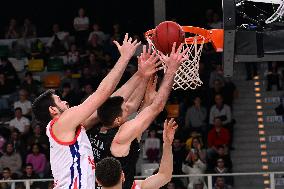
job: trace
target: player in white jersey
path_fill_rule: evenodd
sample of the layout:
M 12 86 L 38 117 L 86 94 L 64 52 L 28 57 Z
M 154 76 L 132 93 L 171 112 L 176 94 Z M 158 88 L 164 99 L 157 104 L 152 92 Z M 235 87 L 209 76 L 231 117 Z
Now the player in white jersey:
M 92 114 L 101 106 L 114 91 L 129 61 L 140 44 L 136 40 L 132 43 L 132 37 L 128 38 L 128 34 L 126 34 L 122 45 L 115 41 L 114 42 L 118 48 L 121 56 L 116 64 L 107 76 L 103 80 L 95 92 L 91 95 L 81 104 L 77 106 L 69 108 L 67 101 L 61 101 L 60 97 L 54 94 L 54 90 L 48 90 L 39 96 L 34 102 L 32 108 L 36 119 L 43 124 L 47 125 L 47 133 L 50 143 L 50 160 L 52 172 L 55 181 L 54 186 L 55 189 L 95 189 L 95 166 L 90 143 L 87 137 L 85 129 L 90 127 L 88 120 L 92 118 Z
M 131 189 L 158 189 L 166 184 L 171 180 L 173 168 L 172 144 L 177 126 L 176 122 L 172 118 L 169 122 L 165 121 L 164 125 L 163 138 L 163 152 L 160 167 L 158 173 L 143 180 L 136 180 L 134 181 Z M 122 189 L 122 185 L 125 180 L 125 178 L 120 162 L 113 158 L 109 157 L 102 160 L 97 163 L 96 176 L 97 182 L 101 185 L 103 189 Z

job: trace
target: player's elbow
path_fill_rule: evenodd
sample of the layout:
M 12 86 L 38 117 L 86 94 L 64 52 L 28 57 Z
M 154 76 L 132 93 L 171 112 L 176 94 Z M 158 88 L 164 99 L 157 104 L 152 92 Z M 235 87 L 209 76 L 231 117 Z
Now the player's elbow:
M 165 185 L 166 184 L 170 182 L 172 178 L 172 172 L 170 173 L 164 174 L 163 184 Z

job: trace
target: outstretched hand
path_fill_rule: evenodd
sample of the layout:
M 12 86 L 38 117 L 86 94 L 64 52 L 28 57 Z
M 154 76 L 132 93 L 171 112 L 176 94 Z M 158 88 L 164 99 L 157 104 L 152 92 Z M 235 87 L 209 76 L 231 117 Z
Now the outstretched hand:
M 114 43 L 117 47 L 121 55 L 121 57 L 123 57 L 129 59 L 133 56 L 137 48 L 137 47 L 142 43 L 137 41 L 137 40 L 134 41 L 133 42 L 131 37 L 128 37 L 128 33 L 127 32 L 123 41 L 122 45 L 120 45 L 117 41 L 113 41 Z
M 138 72 L 144 76 L 147 77 L 149 77 L 162 68 L 159 66 L 163 63 L 162 62 L 157 60 L 159 60 L 159 58 L 156 54 L 156 52 L 153 52 L 151 55 L 151 48 L 150 46 L 147 52 L 146 47 L 144 44 L 143 49 L 143 51 L 139 57 L 137 57 L 138 59 Z
M 172 145 L 174 138 L 175 133 L 178 126 L 176 122 L 175 122 L 173 118 L 168 121 L 169 120 L 165 120 L 164 125 L 163 135 L 163 139 L 164 143 Z
M 183 44 L 184 43 L 180 44 L 180 45 L 176 51 L 176 42 L 175 42 L 172 47 L 172 50 L 169 56 L 167 56 L 161 53 L 160 56 L 162 61 L 166 64 L 167 68 L 168 71 L 172 72 L 176 72 L 179 67 L 183 61 L 185 61 L 188 57 L 187 58 L 186 54 L 188 50 L 188 46 L 186 49 L 182 50 Z

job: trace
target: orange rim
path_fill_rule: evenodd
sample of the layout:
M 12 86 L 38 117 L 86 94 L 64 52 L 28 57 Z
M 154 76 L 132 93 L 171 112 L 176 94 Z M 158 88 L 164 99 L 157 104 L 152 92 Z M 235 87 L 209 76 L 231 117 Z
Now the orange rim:
M 212 43 L 214 47 L 217 52 L 222 52 L 224 44 L 223 45 L 224 37 L 224 30 L 222 29 L 215 29 L 207 30 L 203 28 L 192 26 L 181 26 L 184 32 L 187 33 L 192 33 L 198 35 L 195 37 L 189 37 L 185 38 L 185 43 L 188 44 L 193 44 L 195 40 L 196 37 L 197 41 L 197 44 L 202 44 L 203 42 L 205 43 L 212 42 Z M 155 32 L 155 29 L 151 29 L 153 30 L 150 30 L 145 33 L 145 37 L 150 39 L 151 41 Z

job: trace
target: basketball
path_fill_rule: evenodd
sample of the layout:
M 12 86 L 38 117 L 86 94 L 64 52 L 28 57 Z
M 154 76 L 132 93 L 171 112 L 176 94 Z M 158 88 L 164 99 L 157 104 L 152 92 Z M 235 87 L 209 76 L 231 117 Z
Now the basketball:
M 170 51 L 171 53 L 173 43 L 176 42 L 176 48 L 178 48 L 180 44 L 184 42 L 185 40 L 185 34 L 180 25 L 175 22 L 171 21 L 166 21 L 161 23 L 156 27 L 155 32 L 153 36 L 153 42 L 157 50 L 158 50 L 164 54 L 170 54 Z

